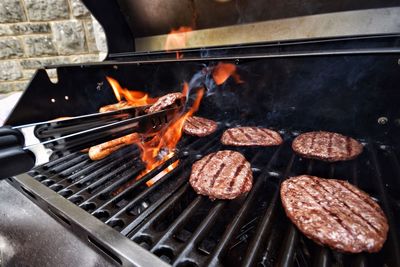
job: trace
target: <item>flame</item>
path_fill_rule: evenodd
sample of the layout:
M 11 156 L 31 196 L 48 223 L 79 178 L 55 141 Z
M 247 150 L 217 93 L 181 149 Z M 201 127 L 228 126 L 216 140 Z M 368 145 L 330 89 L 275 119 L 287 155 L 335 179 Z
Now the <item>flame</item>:
M 154 98 L 150 98 L 147 93 L 139 91 L 132 91 L 121 87 L 117 80 L 107 76 L 107 80 L 110 84 L 118 101 L 122 101 L 124 99 L 127 101 L 129 106 L 143 106 L 147 105 L 152 104 L 158 99 Z
M 243 83 L 243 82 L 240 78 L 240 77 L 236 72 L 237 66 L 231 63 L 226 63 L 220 62 L 214 68 L 212 74 L 214 80 L 217 85 L 221 85 L 222 84 L 231 76 L 233 77 L 236 83 Z
M 180 114 L 171 121 L 169 125 L 155 134 L 148 136 L 144 136 L 136 142 L 141 152 L 141 160 L 145 165 L 145 169 L 136 177 L 135 181 L 130 181 L 112 193 L 114 195 L 118 194 L 147 174 L 173 157 L 175 152 L 175 149 L 183 133 L 183 128 L 185 121 L 195 113 L 199 108 L 200 104 L 205 92 L 204 87 L 197 90 L 196 99 L 188 110 Z M 150 98 L 146 93 L 134 91 L 130 91 L 121 87 L 117 81 L 107 76 L 107 79 L 111 85 L 118 100 L 121 101 L 123 98 L 127 101 L 138 105 L 143 101 L 147 104 L 155 103 L 156 99 Z M 211 74 L 216 85 L 222 85 L 230 76 L 238 83 L 244 83 L 236 72 L 237 68 L 235 64 L 219 62 L 215 67 L 207 69 Z M 145 183 L 150 187 L 162 177 L 178 166 L 180 160 L 176 160 L 165 169 L 155 176 L 150 180 Z M 177 33 L 172 30 L 172 34 L 167 37 L 166 49 L 169 50 L 172 44 L 181 42 L 185 43 L 187 38 L 178 38 L 172 37 Z M 189 91 L 189 85 L 185 82 L 181 93 L 186 96 Z M 185 30 L 181 27 L 178 31 L 187 32 L 189 28 Z
M 196 99 L 190 109 L 177 118 L 173 120 L 170 124 L 165 130 L 161 131 L 150 140 L 146 142 L 142 143 L 138 143 L 138 145 L 141 150 L 141 160 L 145 163 L 146 167 L 142 174 L 137 177 L 138 180 L 144 175 L 152 170 L 156 167 L 163 163 L 171 157 L 168 157 L 172 151 L 173 152 L 183 133 L 183 128 L 185 121 L 197 111 L 200 105 L 202 98 L 204 94 L 204 90 L 202 87 L 197 94 Z M 186 82 L 183 87 L 183 92 L 187 92 L 188 88 L 188 84 Z M 167 153 L 168 155 L 164 155 Z
M 149 188 L 150 187 L 153 185 L 165 175 L 173 170 L 178 166 L 179 162 L 179 160 L 175 161 L 171 164 L 164 170 L 158 174 L 153 178 L 146 182 L 146 184 Z
M 145 164 L 145 168 L 136 178 L 136 179 L 125 184 L 111 194 L 115 196 L 124 190 L 150 172 L 174 156 L 174 151 L 183 133 L 183 128 L 185 121 L 197 111 L 204 95 L 204 87 L 198 90 L 196 98 L 189 110 L 181 114 L 170 123 L 167 128 L 150 137 L 148 141 L 144 142 L 139 140 L 136 142 L 141 152 L 141 161 Z M 180 160 L 176 160 L 165 169 L 150 180 L 146 182 L 146 186 L 151 186 L 162 177 L 177 167 Z M 184 83 L 182 93 L 188 92 L 189 87 L 187 83 Z M 144 140 L 147 138 L 145 137 L 140 140 Z
M 172 29 L 170 33 L 167 36 L 166 42 L 165 45 L 165 50 L 168 51 L 180 49 L 185 48 L 188 40 L 190 37 L 190 32 L 192 31 L 192 27 L 186 26 L 182 26 L 177 29 Z M 178 50 L 176 53 L 176 58 L 179 59 L 183 58 L 183 56 Z

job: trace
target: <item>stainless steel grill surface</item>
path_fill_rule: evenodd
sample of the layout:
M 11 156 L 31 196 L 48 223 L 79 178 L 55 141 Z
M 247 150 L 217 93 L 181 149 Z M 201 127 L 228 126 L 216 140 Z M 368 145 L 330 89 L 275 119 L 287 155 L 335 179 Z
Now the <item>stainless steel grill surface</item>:
M 58 159 L 29 172 L 34 179 L 87 212 L 78 220 L 73 220 L 61 210 L 58 217 L 73 228 L 81 222 L 83 226 L 87 216 L 93 216 L 169 264 L 176 266 L 357 266 L 392 266 L 400 266 L 399 227 L 400 193 L 394 188 L 399 188 L 400 165 L 398 152 L 391 147 L 375 143 L 366 139 L 359 140 L 364 144 L 365 150 L 357 159 L 346 162 L 329 163 L 298 157 L 291 149 L 291 140 L 300 133 L 278 129 L 285 141 L 281 146 L 262 148 L 243 148 L 223 146 L 219 141 L 222 133 L 227 127 L 221 124 L 217 132 L 205 138 L 184 136 L 174 157 L 139 180 L 132 182 L 143 169 L 137 146 L 129 146 L 99 161 L 92 162 L 86 153 L 77 153 Z M 279 197 L 279 185 L 284 178 L 301 174 L 307 174 L 336 179 L 345 179 L 370 194 L 384 210 L 390 225 L 388 239 L 380 252 L 373 254 L 344 254 L 319 246 L 302 235 L 289 221 L 284 214 Z M 252 165 L 254 181 L 252 190 L 246 195 L 234 200 L 224 201 L 220 200 L 212 201 L 195 193 L 188 182 L 192 163 L 206 154 L 227 148 L 241 152 Z M 52 207 L 52 200 L 39 198 L 33 189 L 21 189 L 22 182 L 19 176 L 9 181 L 43 207 Z M 120 264 L 125 263 L 125 255 L 105 242 L 95 245 Z M 146 183 L 178 158 L 180 164 L 149 188 Z M 84 236 L 91 233 L 82 226 L 80 232 Z

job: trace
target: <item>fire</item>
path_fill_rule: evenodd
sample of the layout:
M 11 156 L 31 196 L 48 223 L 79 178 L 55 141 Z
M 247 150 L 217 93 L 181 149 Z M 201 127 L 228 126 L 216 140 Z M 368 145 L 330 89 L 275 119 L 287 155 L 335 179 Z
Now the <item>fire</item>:
M 150 98 L 147 93 L 139 91 L 132 91 L 121 87 L 117 80 L 107 76 L 108 77 L 106 77 L 111 86 L 118 101 L 120 101 L 124 99 L 127 101 L 129 106 L 143 106 L 147 105 L 152 104 L 158 99 L 154 98 Z
M 183 133 L 183 128 L 185 121 L 195 113 L 199 108 L 200 104 L 205 92 L 205 88 L 199 88 L 197 92 L 196 98 L 190 108 L 176 116 L 168 125 L 158 132 L 149 136 L 143 136 L 135 142 L 141 151 L 141 160 L 145 165 L 145 169 L 136 177 L 135 181 L 131 181 L 111 194 L 116 195 L 156 168 L 172 158 L 175 154 L 176 147 Z M 118 100 L 120 101 L 123 99 L 138 106 L 154 103 L 157 100 L 149 97 L 145 92 L 130 91 L 121 87 L 117 81 L 107 76 L 107 79 L 111 85 Z M 215 67 L 206 68 L 209 74 L 210 72 L 216 85 L 222 85 L 230 76 L 238 83 L 244 83 L 236 72 L 237 68 L 235 64 L 219 62 Z M 177 167 L 180 160 L 176 160 L 166 168 L 150 180 L 145 183 L 150 187 L 162 177 Z M 170 49 L 173 44 L 178 45 L 186 42 L 186 37 L 177 38 L 172 36 L 177 33 L 173 31 L 167 40 L 166 49 Z M 189 85 L 185 82 L 181 93 L 186 96 L 189 91 Z M 181 27 L 177 32 L 187 33 L 190 28 Z
M 155 177 L 148 181 L 146 183 L 147 186 L 150 187 L 163 177 L 165 175 L 170 172 L 178 166 L 179 162 L 179 160 L 177 160 L 170 165 L 164 170 L 155 176 Z
M 161 131 L 150 140 L 146 142 L 142 143 L 138 143 L 138 145 L 141 150 L 141 157 L 142 161 L 146 164 L 146 168 L 141 175 L 138 176 L 137 179 L 141 178 L 141 177 L 169 159 L 171 154 L 173 152 L 183 133 L 183 127 L 186 119 L 193 115 L 198 109 L 200 105 L 202 98 L 204 94 L 204 90 L 202 87 L 198 92 L 195 100 L 193 104 L 188 111 L 182 114 L 177 118 L 173 120 L 167 128 Z M 183 92 L 188 91 L 188 84 L 184 83 Z
M 185 48 L 188 40 L 190 37 L 190 33 L 192 30 L 192 28 L 188 26 L 182 26 L 177 29 L 172 29 L 170 33 L 167 36 L 166 42 L 165 45 L 165 50 L 168 51 L 180 49 Z M 183 55 L 181 54 L 177 51 L 176 54 L 176 58 L 179 59 L 183 58 Z
M 243 83 L 243 82 L 240 78 L 240 77 L 236 72 L 237 66 L 231 63 L 226 63 L 220 62 L 214 68 L 212 74 L 214 80 L 217 85 L 221 85 L 222 84 L 231 76 L 232 76 L 236 83 Z
M 185 121 L 197 111 L 204 95 L 204 87 L 198 90 L 196 98 L 189 110 L 181 114 L 170 123 L 167 128 L 162 130 L 155 135 L 151 137 L 151 139 L 145 142 L 139 140 L 136 143 L 141 151 L 141 160 L 145 165 L 145 169 L 137 176 L 135 180 L 138 180 L 174 156 L 174 151 L 183 133 L 183 128 Z M 176 160 L 165 169 L 146 183 L 147 186 L 151 186 L 165 175 L 177 167 L 180 160 Z M 112 193 L 114 195 L 118 194 L 135 182 L 136 181 L 130 181 Z M 187 83 L 184 83 L 182 93 L 188 92 L 189 87 Z M 141 140 L 145 140 L 147 138 L 143 136 Z

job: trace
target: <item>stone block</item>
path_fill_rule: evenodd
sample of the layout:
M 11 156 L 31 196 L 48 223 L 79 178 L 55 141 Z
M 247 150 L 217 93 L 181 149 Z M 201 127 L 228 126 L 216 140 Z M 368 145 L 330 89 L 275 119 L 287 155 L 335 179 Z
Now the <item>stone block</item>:
M 15 82 L 14 85 L 14 91 L 21 91 L 25 90 L 29 82 L 30 81 L 17 81 L 19 82 Z
M 98 62 L 100 61 L 99 56 L 98 54 L 91 55 L 89 54 L 85 54 L 87 55 L 83 55 L 71 56 L 71 63 L 83 63 Z
M 69 11 L 68 4 L 66 0 L 25 0 L 26 7 L 30 21 L 47 21 L 61 19 L 65 19 L 69 18 Z
M 90 15 L 90 13 L 89 11 L 80 0 L 70 0 L 71 7 L 73 16 L 76 17 L 82 17 Z
M 1 82 L 0 85 L 0 95 L 4 94 L 8 94 L 12 92 L 16 92 L 25 90 L 29 81 L 19 81 L 15 82 Z
M 70 55 L 82 53 L 87 51 L 85 41 L 85 37 L 84 28 L 81 21 L 75 20 L 69 20 L 71 21 L 60 22 L 56 22 L 52 23 L 53 36 L 53 40 L 55 41 L 59 54 L 66 55 Z
M 70 59 L 67 57 L 53 57 L 51 58 L 47 58 L 29 59 L 25 59 L 20 61 L 21 66 L 25 69 L 36 69 L 41 68 L 45 66 L 56 65 L 66 64 L 70 63 Z
M 57 69 L 53 68 L 55 69 L 46 69 L 46 71 L 49 77 L 52 78 L 56 77 L 58 76 L 57 71 Z
M 0 36 L 2 36 L 13 35 L 13 31 L 11 29 L 9 25 L 0 25 Z
M 33 69 L 28 69 L 26 70 L 22 70 L 22 79 L 26 80 L 30 80 L 35 72 L 37 71 Z
M 20 0 L 1 0 L 0 3 L 0 23 L 8 23 L 25 21 L 26 19 Z
M 0 85 L 0 94 L 7 94 L 16 90 L 14 84 L 14 83 L 1 82 Z
M 52 55 L 56 55 L 57 53 L 55 48 L 51 37 L 47 35 L 43 35 L 39 36 L 29 36 L 24 38 L 25 50 L 27 56 L 37 56 Z
M 107 45 L 106 36 L 104 31 L 102 27 L 98 21 L 92 16 L 92 20 L 94 35 L 96 40 L 96 44 L 99 52 L 107 53 L 108 49 Z
M 97 52 L 99 51 L 96 43 L 96 40 L 94 32 L 93 23 L 91 20 L 89 20 L 85 21 L 86 36 L 87 44 L 89 52 Z
M 10 38 L 4 39 L 0 39 L 0 59 L 4 59 L 8 58 L 19 57 L 23 56 L 23 49 L 21 44 L 18 38 L 12 37 Z
M 56 69 L 46 69 L 46 71 L 51 81 L 51 82 L 56 83 L 58 83 L 58 74 Z
M 23 74 L 22 73 L 20 64 L 16 61 L 9 60 L 11 61 L 1 61 L 0 64 L 0 80 L 7 81 L 17 80 L 21 78 L 22 78 Z
M 45 33 L 49 33 L 51 30 L 50 25 L 47 23 L 20 23 L 18 24 L 14 24 L 10 26 L 10 28 L 14 35 L 29 34 Z

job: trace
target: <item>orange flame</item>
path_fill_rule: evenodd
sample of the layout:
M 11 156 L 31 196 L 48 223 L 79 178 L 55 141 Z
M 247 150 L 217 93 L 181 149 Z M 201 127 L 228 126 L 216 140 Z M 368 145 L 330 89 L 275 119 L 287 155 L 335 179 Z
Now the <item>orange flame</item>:
M 170 172 L 178 166 L 179 162 L 179 160 L 177 160 L 170 165 L 164 170 L 155 176 L 155 177 L 148 181 L 146 183 L 147 186 L 150 187 L 153 185 L 165 175 Z
M 198 109 L 200 105 L 202 98 L 204 94 L 204 90 L 203 88 L 198 91 L 196 99 L 190 109 L 179 117 L 172 121 L 169 126 L 158 134 L 153 137 L 150 141 L 143 143 L 138 144 L 142 152 L 141 157 L 142 161 L 146 164 L 146 168 L 140 176 L 136 179 L 140 178 L 145 174 L 152 170 L 170 158 L 161 154 L 166 153 L 171 154 L 169 153 L 173 152 L 183 133 L 183 127 L 186 119 L 193 115 Z M 183 92 L 188 91 L 188 84 L 184 83 Z
M 177 29 L 172 29 L 170 33 L 167 36 L 166 42 L 165 45 L 165 50 L 168 51 L 180 49 L 185 48 L 188 40 L 190 37 L 190 33 L 192 30 L 192 28 L 188 26 L 182 26 Z M 176 54 L 176 58 L 179 59 L 183 58 L 183 55 L 181 54 L 177 51 Z
M 200 105 L 202 98 L 204 95 L 204 88 L 200 88 L 198 92 L 195 100 L 189 110 L 174 119 L 167 128 L 159 132 L 155 135 L 151 137 L 150 141 L 142 142 L 140 141 L 136 142 L 141 151 L 141 158 L 145 165 L 145 169 L 137 176 L 135 180 L 138 180 L 148 173 L 162 164 L 174 156 L 174 151 L 183 133 L 183 128 L 185 121 L 197 111 Z M 146 186 L 151 186 L 162 177 L 177 167 L 179 163 L 179 159 L 171 164 L 164 170 L 150 180 L 146 182 Z M 118 194 L 135 182 L 136 181 L 130 181 L 112 193 L 114 195 Z M 188 92 L 188 85 L 185 81 L 182 92 Z M 143 141 L 146 138 L 142 138 Z
M 142 106 L 152 104 L 158 99 L 154 98 L 150 98 L 147 93 L 139 91 L 132 91 L 121 87 L 117 80 L 107 76 L 108 77 L 106 77 L 111 86 L 118 101 L 122 101 L 120 100 L 124 99 L 127 101 L 129 106 Z
M 214 68 L 212 74 L 214 80 L 217 85 L 221 85 L 222 84 L 231 76 L 233 77 L 236 83 L 243 83 L 243 82 L 240 78 L 240 77 L 236 72 L 237 66 L 231 63 L 224 63 L 220 62 Z

